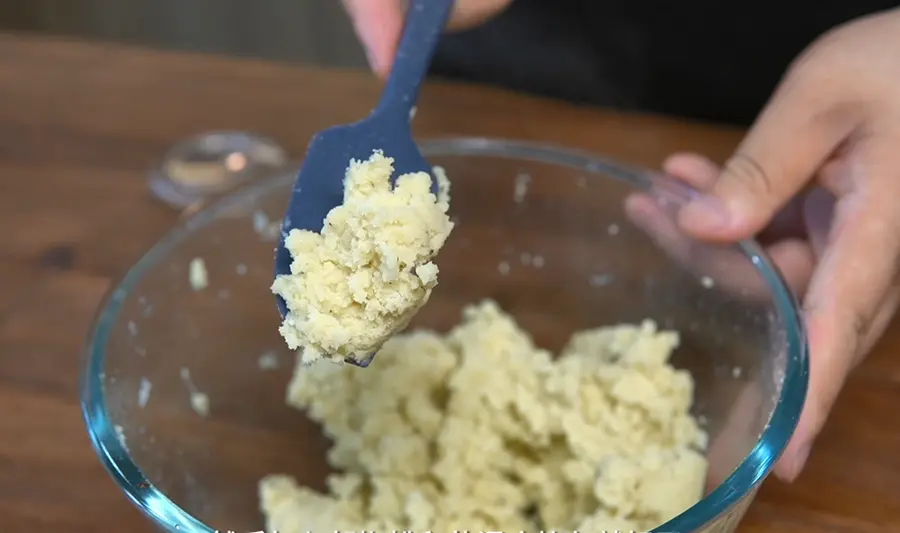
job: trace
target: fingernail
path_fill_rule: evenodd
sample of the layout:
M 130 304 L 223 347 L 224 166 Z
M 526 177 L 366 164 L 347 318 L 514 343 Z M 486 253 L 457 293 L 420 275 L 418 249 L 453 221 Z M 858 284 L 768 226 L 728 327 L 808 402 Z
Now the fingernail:
M 697 199 L 693 200 L 682 209 L 680 217 L 683 223 L 699 229 L 707 229 L 714 230 L 723 228 L 729 225 L 730 217 L 728 211 L 723 203 L 714 197 L 704 195 Z

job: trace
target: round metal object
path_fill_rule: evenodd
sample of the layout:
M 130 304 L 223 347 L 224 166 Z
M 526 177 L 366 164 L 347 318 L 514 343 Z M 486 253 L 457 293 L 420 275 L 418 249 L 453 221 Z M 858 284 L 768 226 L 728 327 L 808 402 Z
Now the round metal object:
M 157 166 L 149 174 L 149 187 L 156 197 L 174 207 L 182 209 L 205 202 L 211 198 L 224 194 L 248 182 L 283 170 L 288 163 L 288 158 L 284 149 L 272 140 L 250 132 L 225 131 L 205 133 L 179 142 L 168 151 Z

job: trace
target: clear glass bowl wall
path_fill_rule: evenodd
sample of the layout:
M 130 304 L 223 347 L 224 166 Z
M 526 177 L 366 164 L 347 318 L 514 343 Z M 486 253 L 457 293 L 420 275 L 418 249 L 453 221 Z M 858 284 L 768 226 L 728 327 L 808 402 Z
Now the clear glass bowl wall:
M 491 297 L 515 317 L 541 347 L 557 351 L 574 330 L 649 318 L 682 334 L 673 364 L 691 370 L 696 382 L 695 410 L 711 436 L 709 479 L 706 498 L 657 530 L 731 532 L 793 431 L 805 395 L 807 378 L 806 344 L 795 303 L 780 278 L 753 242 L 719 248 L 690 241 L 670 225 L 672 213 L 692 192 L 663 176 L 618 166 L 596 156 L 545 146 L 484 139 L 453 139 L 424 142 L 423 150 L 432 163 L 445 168 L 452 181 L 452 214 L 458 225 L 439 257 L 440 285 L 411 326 L 447 330 L 458 322 L 463 305 Z M 279 321 L 270 288 L 277 221 L 283 213 L 293 178 L 292 174 L 258 181 L 215 203 L 177 227 L 132 268 L 99 310 L 87 347 L 82 399 L 88 430 L 100 458 L 127 496 L 164 530 L 183 533 L 262 530 L 256 490 L 259 478 L 272 473 L 290 473 L 309 486 L 324 489 L 326 439 L 315 425 L 283 401 L 295 360 L 276 332 Z M 623 208 L 635 193 L 644 193 L 662 208 L 663 219 L 636 219 Z M 189 264 L 201 257 L 208 268 L 209 287 L 197 292 L 189 285 Z M 190 402 L 196 391 L 209 396 L 209 416 L 200 416 Z M 527 180 L 527 193 L 519 199 L 515 191 Z

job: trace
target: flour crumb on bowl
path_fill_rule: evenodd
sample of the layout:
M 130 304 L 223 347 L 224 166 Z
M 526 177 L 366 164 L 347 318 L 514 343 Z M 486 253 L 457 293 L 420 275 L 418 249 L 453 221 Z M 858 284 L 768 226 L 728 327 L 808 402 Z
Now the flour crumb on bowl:
M 272 370 L 278 368 L 279 364 L 277 356 L 274 352 L 268 351 L 260 355 L 258 359 L 258 367 L 262 370 Z
M 531 180 L 531 176 L 524 173 L 520 173 L 515 177 L 514 186 L 514 193 L 513 197 L 515 203 L 522 203 L 524 200 L 527 194 Z
M 207 394 L 200 392 L 191 392 L 190 401 L 192 409 L 200 416 L 207 417 L 210 411 L 210 402 Z
M 254 232 L 264 241 L 276 241 L 281 232 L 281 224 L 277 221 L 271 221 L 265 212 L 258 210 L 252 214 L 252 221 Z
M 114 430 L 121 445 L 125 451 L 130 453 L 126 438 L 125 433 L 123 426 L 116 424 L 118 425 L 114 425 Z
M 193 290 L 198 291 L 205 289 L 209 283 L 207 270 L 205 262 L 202 258 L 198 257 L 192 259 L 189 265 L 189 283 Z
M 205 417 L 209 415 L 210 409 L 210 401 L 207 394 L 200 391 L 192 379 L 190 369 L 186 367 L 182 367 L 180 371 L 181 378 L 189 392 L 189 399 L 191 407 L 198 415 Z
M 591 286 L 596 288 L 605 286 L 611 283 L 615 278 L 610 274 L 594 274 L 589 277 L 589 283 Z
M 152 388 L 152 382 L 145 377 L 141 377 L 140 384 L 138 392 L 138 406 L 141 408 L 145 408 L 149 401 Z

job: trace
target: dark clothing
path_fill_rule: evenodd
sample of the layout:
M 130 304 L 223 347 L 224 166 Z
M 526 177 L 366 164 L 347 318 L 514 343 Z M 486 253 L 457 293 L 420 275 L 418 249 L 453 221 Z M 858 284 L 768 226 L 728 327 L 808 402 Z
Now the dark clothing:
M 494 84 L 517 90 L 588 104 L 626 109 L 634 109 L 745 125 L 750 123 L 767 100 L 793 58 L 824 31 L 854 18 L 898 6 L 900 2 L 883 0 L 757 0 L 515 0 L 507 11 L 474 30 L 445 36 L 433 63 L 433 73 L 440 76 Z

